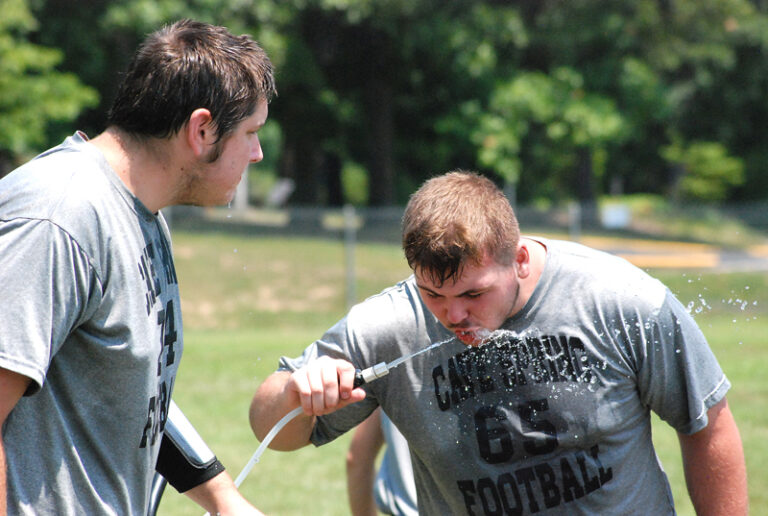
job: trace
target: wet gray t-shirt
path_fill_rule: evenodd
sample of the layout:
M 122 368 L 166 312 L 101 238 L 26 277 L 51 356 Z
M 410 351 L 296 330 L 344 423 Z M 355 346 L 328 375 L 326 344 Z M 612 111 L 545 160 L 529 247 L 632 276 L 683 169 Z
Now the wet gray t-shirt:
M 0 180 L 0 327 L 0 366 L 31 378 L 30 388 L 9 416 L 2 432 L 7 461 L 8 514 L 100 515 L 143 515 L 146 510 L 150 487 L 182 346 L 178 286 L 170 249 L 168 229 L 161 215 L 151 214 L 124 186 L 98 150 L 79 133 Z
M 363 420 L 379 404 L 407 439 L 411 450 L 420 514 L 448 514 L 675 514 L 669 484 L 652 447 L 650 409 L 680 432 L 693 433 L 707 426 L 707 409 L 722 399 L 730 386 L 697 325 L 685 309 L 663 285 L 625 260 L 572 243 L 540 239 L 547 247 L 546 265 L 533 295 L 523 309 L 508 320 L 485 347 L 469 349 L 458 341 L 427 311 L 411 278 L 361 303 L 295 360 L 281 359 L 281 368 L 291 370 L 321 354 L 346 357 L 361 369 L 395 359 L 440 341 L 445 343 L 394 368 L 389 375 L 368 384 L 366 400 L 319 419 L 311 440 L 317 445 L 328 442 Z

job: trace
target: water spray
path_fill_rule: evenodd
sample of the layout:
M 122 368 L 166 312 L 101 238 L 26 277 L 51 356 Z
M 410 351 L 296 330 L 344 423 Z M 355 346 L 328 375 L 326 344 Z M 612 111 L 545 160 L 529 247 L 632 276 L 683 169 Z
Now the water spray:
M 404 362 L 454 339 L 456 337 L 451 337 L 442 341 L 432 344 L 425 348 L 399 358 L 388 363 L 382 362 L 363 370 L 356 371 L 353 387 L 358 387 L 378 378 L 388 375 L 390 370 Z M 484 328 L 475 331 L 474 334 L 480 342 L 478 348 L 489 342 L 493 332 Z
M 380 378 L 389 374 L 390 370 L 396 367 L 402 363 L 430 350 L 454 339 L 454 337 L 432 344 L 425 348 L 404 356 L 398 358 L 388 363 L 382 362 L 365 369 L 356 371 L 355 378 L 353 384 L 354 388 L 359 387 L 373 380 Z

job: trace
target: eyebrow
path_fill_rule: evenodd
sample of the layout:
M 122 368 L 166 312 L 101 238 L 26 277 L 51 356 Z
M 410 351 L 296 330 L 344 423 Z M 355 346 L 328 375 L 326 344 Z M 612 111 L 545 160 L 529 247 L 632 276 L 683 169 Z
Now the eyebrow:
M 430 292 L 437 293 L 435 291 L 431 289 L 423 285 L 422 285 L 418 282 L 416 282 L 416 285 L 418 289 L 426 290 Z
M 474 289 L 469 289 L 458 294 L 456 297 L 460 297 L 473 294 L 478 294 L 483 292 L 487 290 L 487 288 L 472 288 Z M 416 284 L 417 288 L 424 290 L 438 296 L 445 296 L 438 292 L 437 292 L 432 289 L 422 285 L 417 281 Z

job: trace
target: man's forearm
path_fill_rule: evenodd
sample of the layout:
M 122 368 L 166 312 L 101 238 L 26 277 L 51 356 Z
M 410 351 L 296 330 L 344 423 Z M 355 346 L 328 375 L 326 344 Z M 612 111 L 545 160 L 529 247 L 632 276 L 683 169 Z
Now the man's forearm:
M 263 514 L 251 505 L 240 493 L 229 475 L 225 472 L 221 472 L 217 476 L 183 493 L 211 514 L 218 514 L 222 516 L 258 516 Z
M 687 486 L 694 508 L 699 516 L 710 515 L 746 516 L 748 512 L 748 500 L 746 470 L 742 444 L 738 429 L 726 402 L 724 401 L 709 410 L 709 423 L 706 428 L 692 435 L 680 435 L 680 440 Z
M 299 406 L 298 396 L 294 393 L 287 392 L 285 388 L 291 374 L 287 372 L 276 372 L 266 379 L 258 389 L 253 398 L 249 413 L 250 424 L 255 435 L 261 442 L 278 421 L 292 410 Z M 289 422 L 275 437 L 269 447 L 277 450 L 288 451 L 300 448 L 308 444 L 314 424 L 314 417 L 308 416 L 302 413 Z

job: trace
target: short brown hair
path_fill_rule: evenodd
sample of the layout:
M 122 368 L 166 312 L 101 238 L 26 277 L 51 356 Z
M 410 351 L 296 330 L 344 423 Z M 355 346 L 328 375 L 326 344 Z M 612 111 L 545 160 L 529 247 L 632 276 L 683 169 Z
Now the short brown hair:
M 270 101 L 276 93 L 272 64 L 263 49 L 247 35 L 234 36 L 226 28 L 191 20 L 181 20 L 152 33 L 137 50 L 122 81 L 108 116 L 109 124 L 137 137 L 167 138 L 174 135 L 184 126 L 195 109 L 204 108 L 210 110 L 218 140 L 222 140 L 241 122 L 253 114 L 260 100 Z
M 476 173 L 458 170 L 428 180 L 410 198 L 403 217 L 402 244 L 409 266 L 414 270 L 419 269 L 439 286 L 449 279 L 457 279 L 466 263 L 479 264 L 486 254 L 503 266 L 512 263 L 519 239 L 519 226 L 511 205 L 500 189 L 489 179 Z

